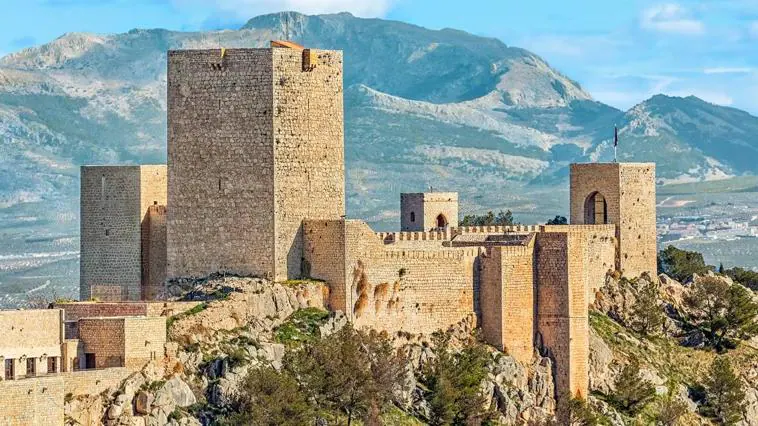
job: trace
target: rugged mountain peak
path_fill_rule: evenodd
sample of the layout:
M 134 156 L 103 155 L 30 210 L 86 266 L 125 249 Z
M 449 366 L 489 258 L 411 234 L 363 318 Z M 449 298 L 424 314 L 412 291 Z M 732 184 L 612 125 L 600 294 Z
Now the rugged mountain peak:
M 49 43 L 39 46 L 32 47 L 24 49 L 16 53 L 10 54 L 0 59 L 0 66 L 22 69 L 36 69 L 59 68 L 71 59 L 78 58 L 90 51 L 95 46 L 106 44 L 112 36 L 89 33 L 67 33 L 62 36 Z

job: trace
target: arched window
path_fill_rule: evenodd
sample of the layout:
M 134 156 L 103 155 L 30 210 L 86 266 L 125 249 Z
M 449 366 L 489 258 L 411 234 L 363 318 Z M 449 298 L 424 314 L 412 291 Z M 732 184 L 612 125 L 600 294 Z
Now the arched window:
M 446 218 L 443 214 L 439 214 L 436 219 L 437 228 L 443 228 L 447 227 L 448 223 L 447 219 Z
M 584 209 L 585 213 L 585 224 L 607 224 L 608 222 L 607 204 L 603 195 L 598 192 L 594 192 L 586 198 Z
M 411 211 L 410 214 L 410 222 L 415 222 L 415 212 Z

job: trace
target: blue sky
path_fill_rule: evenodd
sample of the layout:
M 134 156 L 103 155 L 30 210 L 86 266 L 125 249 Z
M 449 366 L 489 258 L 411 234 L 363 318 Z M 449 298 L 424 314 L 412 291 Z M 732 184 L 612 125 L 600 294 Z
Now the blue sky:
M 448 27 L 499 38 L 507 44 L 526 48 L 542 56 L 552 65 L 581 84 L 597 99 L 624 110 L 657 93 L 684 96 L 693 94 L 713 103 L 741 108 L 758 116 L 758 0 L 690 0 L 668 1 L 632 0 L 262 0 L 0 0 L 0 54 L 5 54 L 30 46 L 47 42 L 66 32 L 123 32 L 133 28 L 165 28 L 176 30 L 235 28 L 257 14 L 283 10 L 295 10 L 307 13 L 350 12 L 358 16 L 396 19 L 435 29 Z

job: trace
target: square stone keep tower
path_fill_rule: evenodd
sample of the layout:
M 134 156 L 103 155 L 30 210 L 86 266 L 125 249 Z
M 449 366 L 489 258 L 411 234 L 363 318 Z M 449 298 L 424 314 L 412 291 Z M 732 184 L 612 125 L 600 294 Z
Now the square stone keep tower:
M 299 277 L 308 271 L 302 271 L 302 219 L 339 219 L 345 212 L 342 52 L 306 49 L 294 47 L 168 51 L 168 157 L 169 203 L 167 233 L 168 277 L 197 277 L 219 272 L 264 276 L 277 280 Z
M 440 228 L 455 227 L 458 225 L 458 192 L 433 192 L 429 193 L 401 193 L 401 231 L 427 231 Z
M 165 226 L 161 227 L 157 218 L 152 218 L 154 209 L 161 208 L 165 210 L 167 194 L 165 165 L 139 166 L 82 166 L 81 171 L 81 187 L 80 299 L 85 300 L 95 297 L 105 300 L 139 300 L 143 297 L 143 285 L 159 286 L 163 281 L 165 274 L 165 247 L 162 253 L 159 247 L 165 246 Z M 147 247 L 158 247 L 148 253 Z M 144 281 L 143 277 L 151 277 Z
M 586 163 L 570 165 L 570 224 L 615 224 L 617 229 L 617 268 L 630 276 L 637 276 L 644 272 L 655 274 L 657 270 L 655 163 Z

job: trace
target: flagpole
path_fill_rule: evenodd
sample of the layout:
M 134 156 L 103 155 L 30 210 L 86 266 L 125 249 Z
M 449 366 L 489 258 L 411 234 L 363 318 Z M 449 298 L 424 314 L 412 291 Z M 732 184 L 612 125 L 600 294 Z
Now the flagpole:
M 617 154 L 618 136 L 618 129 L 616 124 L 614 124 L 614 163 L 617 163 Z

